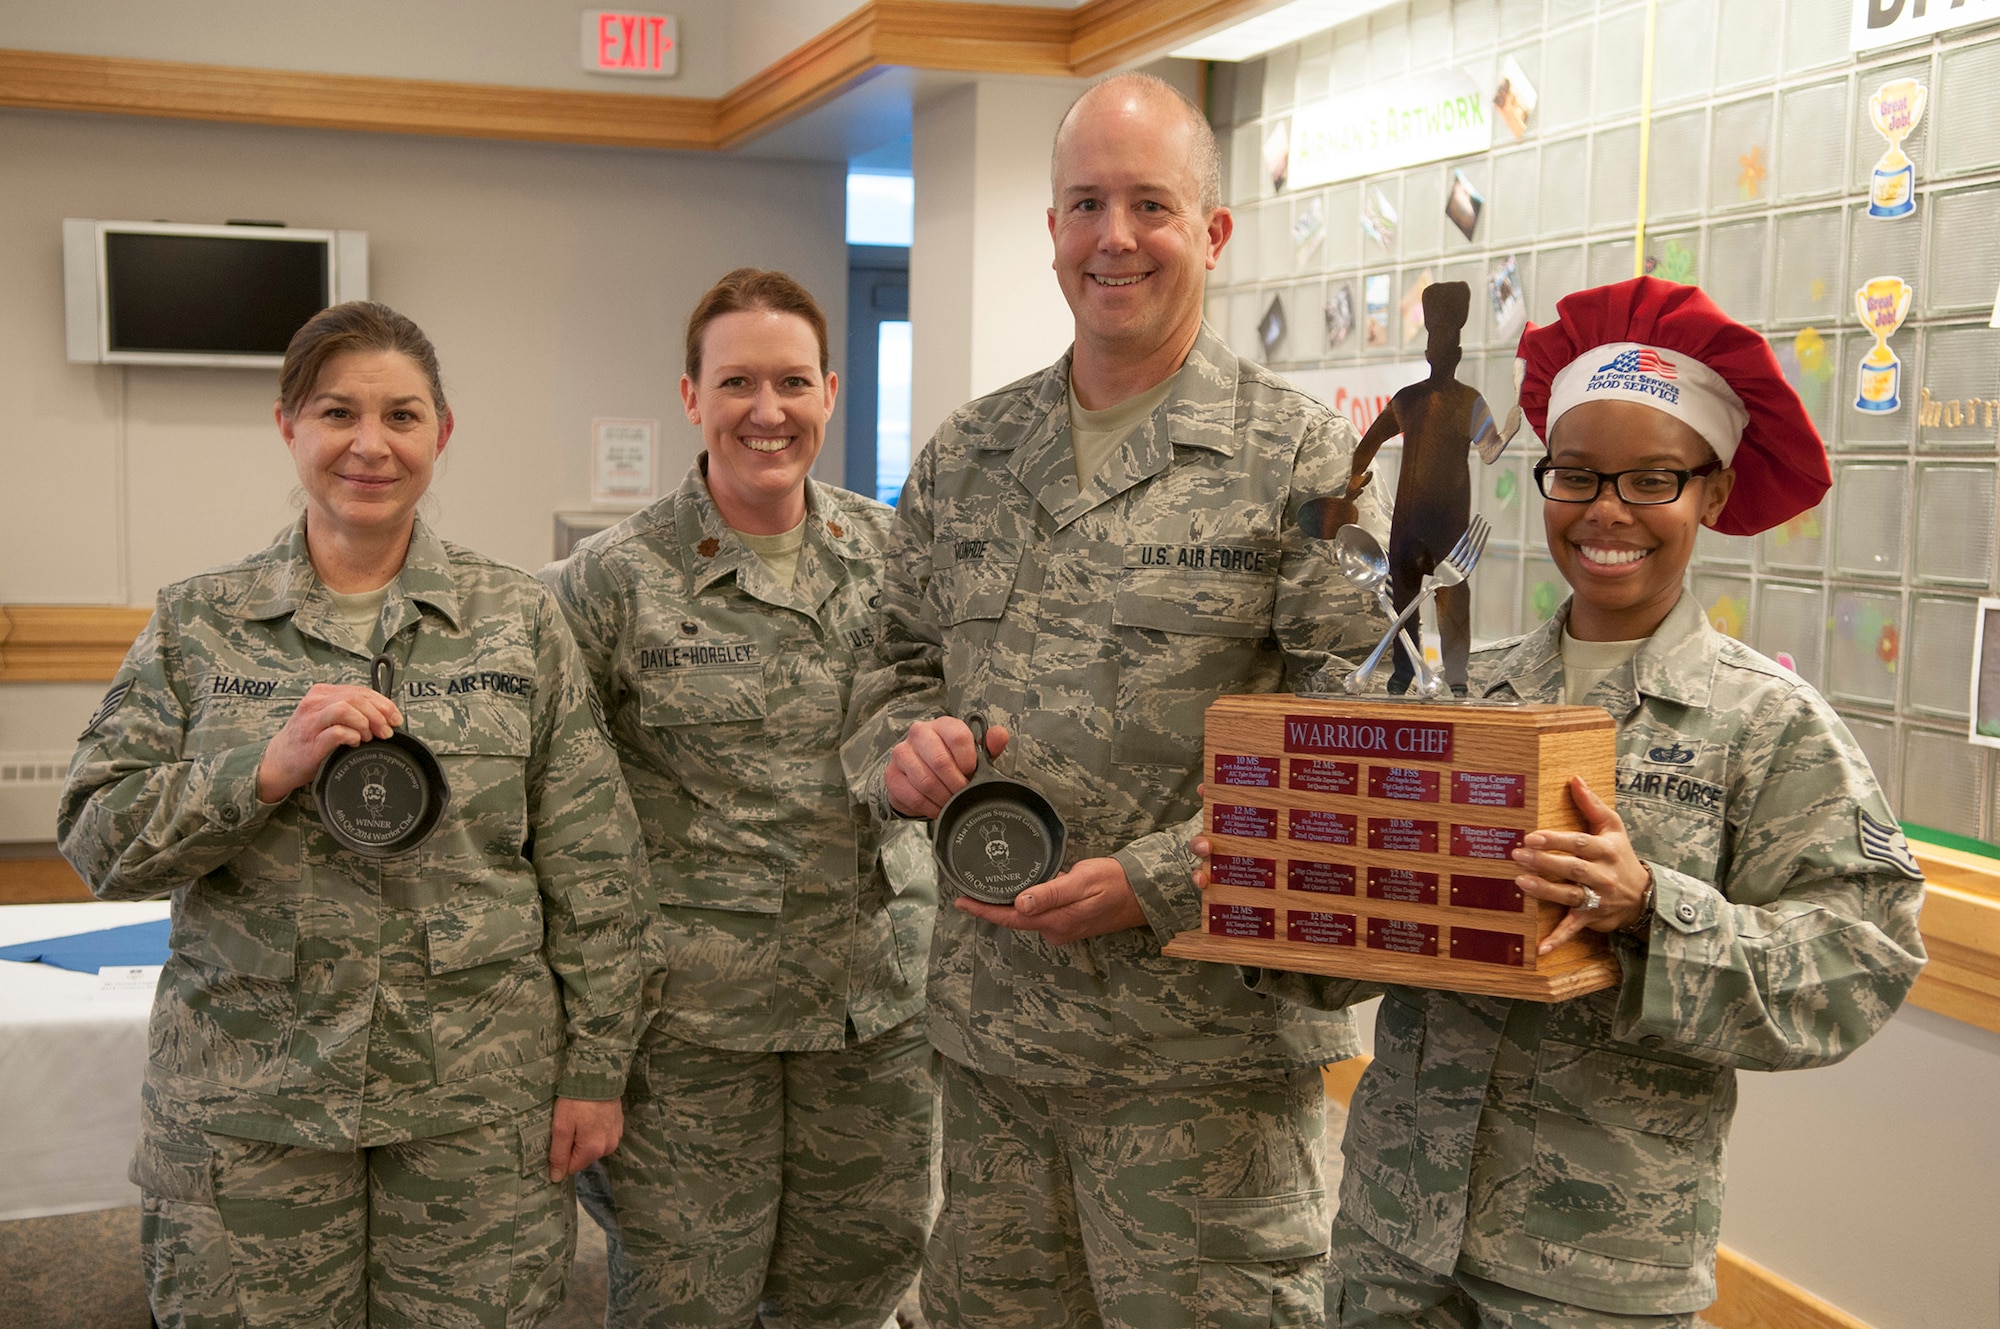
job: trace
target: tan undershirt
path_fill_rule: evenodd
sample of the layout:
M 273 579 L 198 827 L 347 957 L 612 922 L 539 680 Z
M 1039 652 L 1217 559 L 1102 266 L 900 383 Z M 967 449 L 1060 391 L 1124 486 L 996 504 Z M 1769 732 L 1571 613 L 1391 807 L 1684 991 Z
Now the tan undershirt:
M 1175 380 L 1171 375 L 1154 388 L 1103 410 L 1093 411 L 1082 407 L 1071 384 L 1069 393 L 1072 439 L 1079 485 L 1083 486 L 1102 469 L 1108 459 L 1166 399 Z
M 387 583 L 374 590 L 351 594 L 345 594 L 327 588 L 340 619 L 352 629 L 362 642 L 372 644 L 379 622 L 388 587 Z
M 794 579 L 802 547 L 805 521 L 802 517 L 799 524 L 788 531 L 773 535 L 754 535 L 737 530 L 736 534 L 761 560 L 782 586 L 789 587 Z
M 1573 705 L 1581 704 L 1593 687 L 1628 662 L 1647 639 L 1601 642 L 1576 640 L 1564 630 L 1561 640 L 1561 656 L 1564 675 L 1564 703 Z

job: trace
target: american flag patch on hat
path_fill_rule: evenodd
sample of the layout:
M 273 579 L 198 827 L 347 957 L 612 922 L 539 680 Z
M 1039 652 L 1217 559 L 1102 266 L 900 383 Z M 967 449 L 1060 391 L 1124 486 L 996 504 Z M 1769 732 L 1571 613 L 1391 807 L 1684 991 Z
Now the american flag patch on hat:
M 1672 380 L 1678 377 L 1675 367 L 1651 347 L 1639 347 L 1626 351 L 1599 368 L 1597 372 L 1641 373 Z

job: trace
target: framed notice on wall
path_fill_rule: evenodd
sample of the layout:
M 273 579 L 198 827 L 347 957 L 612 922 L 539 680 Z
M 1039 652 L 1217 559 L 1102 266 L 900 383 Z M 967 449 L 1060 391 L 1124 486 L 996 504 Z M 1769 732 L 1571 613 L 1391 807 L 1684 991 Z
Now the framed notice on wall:
M 2000 598 L 1984 597 L 1978 601 L 1971 683 L 1969 739 L 1973 744 L 2000 747 Z
M 658 498 L 657 461 L 658 420 L 595 418 L 592 422 L 592 468 L 591 501 L 596 504 L 641 507 Z

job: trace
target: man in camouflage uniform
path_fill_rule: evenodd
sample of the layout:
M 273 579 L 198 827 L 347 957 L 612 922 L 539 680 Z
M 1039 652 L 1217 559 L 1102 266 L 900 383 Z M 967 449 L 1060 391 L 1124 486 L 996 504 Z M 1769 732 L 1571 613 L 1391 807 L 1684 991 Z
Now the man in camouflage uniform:
M 265 552 L 166 588 L 76 751 L 58 818 L 61 849 L 101 898 L 174 897 L 170 955 L 154 1007 L 134 1181 L 143 1191 L 142 1241 L 156 1317 L 165 1325 L 534 1324 L 562 1300 L 575 1236 L 569 1186 L 551 1160 L 553 1100 L 615 1101 L 623 1091 L 639 1001 L 636 822 L 608 742 L 593 719 L 584 669 L 551 595 L 528 575 L 439 540 L 419 521 L 374 626 L 350 623 L 314 572 L 303 519 Z M 258 772 L 270 742 L 316 684 L 365 684 L 376 649 L 399 663 L 395 701 L 408 731 L 436 752 L 452 795 L 435 833 L 416 850 L 377 860 L 340 848 L 323 826 L 304 787 L 273 803 L 259 801 Z
M 846 758 L 854 787 L 885 813 L 930 816 L 974 768 L 970 733 L 959 718 L 977 712 L 1006 730 L 1004 767 L 1040 786 L 1068 822 L 1071 862 L 1005 909 L 961 899 L 941 913 L 929 980 L 930 1037 L 944 1055 L 945 1200 L 922 1273 L 924 1307 L 935 1324 L 974 1326 L 1320 1324 L 1329 1212 L 1322 1179 L 1323 1087 L 1316 1067 L 1354 1050 L 1350 1017 L 1250 989 L 1238 968 L 1164 958 L 1161 944 L 1202 921 L 1188 842 L 1199 826 L 1203 710 L 1216 695 L 1297 687 L 1340 650 L 1373 645 L 1383 621 L 1295 524 L 1300 504 L 1343 487 L 1356 437 L 1349 423 L 1228 350 L 1200 321 L 1203 278 L 1229 235 L 1211 136 L 1197 111 L 1156 80 L 1124 75 L 1085 93 L 1059 131 L 1054 161 L 1056 269 L 1076 318 L 1076 346 L 1053 367 L 955 411 L 917 460 L 904 493 L 883 596 L 876 670 L 858 682 Z M 1151 405 L 1089 463 L 1079 465 L 1083 428 L 1152 393 Z M 1284 991 L 1335 1007 L 1347 985 L 1287 979 Z M 1380 505 L 1364 494 L 1364 519 L 1383 529 Z
M 624 1144 L 584 1181 L 584 1200 L 612 1243 L 611 1325 L 744 1325 L 763 1303 L 778 1323 L 879 1329 L 913 1280 L 932 1206 L 933 1056 L 919 1018 L 936 896 L 928 843 L 913 823 L 882 824 L 848 795 L 836 747 L 858 658 L 867 659 L 892 508 L 805 478 L 805 524 L 796 572 L 783 582 L 717 509 L 702 456 L 675 495 L 583 543 L 569 560 L 544 571 L 571 622 L 604 708 L 644 832 L 657 901 L 661 972 L 628 1094 Z
M 1614 987 L 1554 1005 L 1391 986 L 1375 1021 L 1375 1056 L 1351 1104 L 1329 1306 L 1338 1326 L 1598 1329 L 1685 1326 L 1715 1298 L 1714 1264 L 1736 1069 L 1791 1070 L 1838 1062 L 1888 1021 L 1921 968 L 1921 874 L 1861 752 L 1834 710 L 1797 675 L 1716 631 L 1682 584 L 1699 525 L 1746 535 L 1812 507 L 1826 490 L 1823 449 L 1761 337 L 1731 322 L 1696 289 L 1643 278 L 1565 297 L 1559 323 L 1526 334 L 1522 407 L 1553 450 L 1537 470 L 1551 555 L 1576 591 L 1545 626 L 1474 656 L 1473 693 L 1498 702 L 1596 704 L 1618 719 L 1615 812 L 1578 779 L 1570 783 L 1586 830 L 1532 832 L 1515 855 L 1524 894 L 1569 907 L 1543 949 L 1586 927 L 1610 936 L 1622 975 Z

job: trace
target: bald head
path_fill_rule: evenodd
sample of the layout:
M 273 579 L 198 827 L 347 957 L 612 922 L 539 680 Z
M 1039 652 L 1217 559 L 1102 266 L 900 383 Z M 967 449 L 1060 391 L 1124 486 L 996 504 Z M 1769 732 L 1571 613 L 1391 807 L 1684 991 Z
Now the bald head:
M 1072 104 L 1058 127 L 1052 149 L 1051 170 L 1053 195 L 1064 141 L 1073 124 L 1081 118 L 1103 111 L 1164 111 L 1185 123 L 1190 139 L 1189 163 L 1197 181 L 1200 211 L 1210 213 L 1221 204 L 1220 154 L 1215 136 L 1202 111 L 1180 91 L 1155 76 L 1136 72 L 1110 76 L 1091 86 Z

